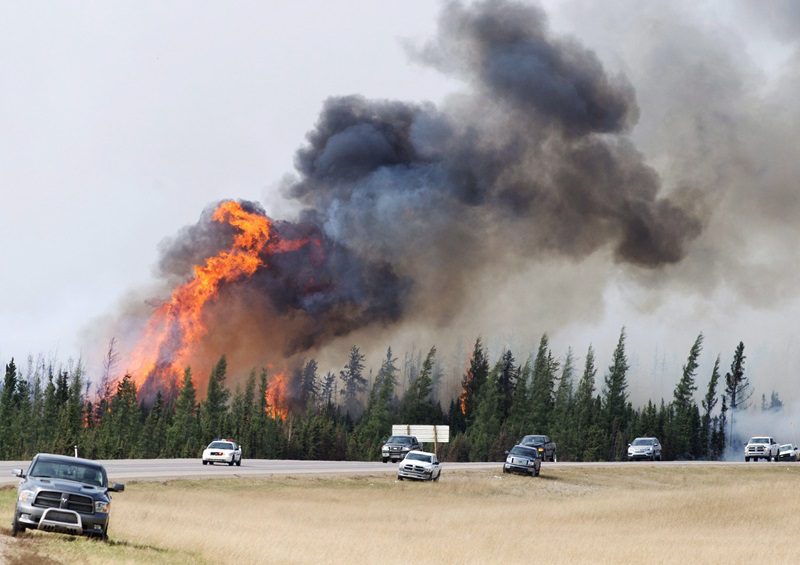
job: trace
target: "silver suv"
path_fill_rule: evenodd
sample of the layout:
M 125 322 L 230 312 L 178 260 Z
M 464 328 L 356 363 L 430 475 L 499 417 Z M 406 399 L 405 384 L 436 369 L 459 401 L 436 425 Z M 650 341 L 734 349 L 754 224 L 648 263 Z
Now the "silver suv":
M 123 492 L 124 484 L 109 486 L 105 468 L 94 461 L 61 455 L 39 454 L 33 458 L 27 474 L 21 469 L 15 469 L 12 474 L 23 479 L 18 487 L 17 500 L 11 530 L 12 537 L 29 529 L 91 536 L 107 540 L 111 502 L 110 492 Z
M 639 460 L 643 460 L 660 461 L 662 456 L 662 448 L 658 439 L 654 437 L 641 437 L 634 439 L 628 446 L 627 455 L 628 461 Z

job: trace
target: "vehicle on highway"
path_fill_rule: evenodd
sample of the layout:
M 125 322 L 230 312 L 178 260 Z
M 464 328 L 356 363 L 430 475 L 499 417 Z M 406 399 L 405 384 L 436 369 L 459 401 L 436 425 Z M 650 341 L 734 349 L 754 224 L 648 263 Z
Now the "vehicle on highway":
M 783 461 L 792 461 L 796 462 L 800 457 L 800 452 L 795 444 L 781 444 L 778 449 L 778 460 Z
M 17 499 L 11 526 L 11 535 L 15 536 L 29 529 L 97 537 L 107 541 L 111 506 L 110 492 L 122 492 L 125 485 L 117 483 L 109 486 L 105 467 L 93 461 L 75 457 L 41 453 L 33 457 L 27 474 L 21 469 L 14 469 L 13 475 L 22 479 L 17 490 Z
M 226 463 L 231 466 L 236 465 L 241 467 L 242 453 L 241 446 L 229 439 L 212 441 L 203 452 L 202 459 L 203 465 L 218 463 Z
M 420 443 L 415 436 L 407 435 L 393 435 L 386 440 L 382 446 L 381 451 L 381 457 L 383 464 L 391 460 L 393 462 L 403 460 L 408 453 L 413 450 L 421 450 L 422 448 Z
M 765 459 L 769 461 L 775 461 L 778 456 L 778 445 L 774 438 L 767 436 L 755 436 L 750 438 L 744 449 L 744 455 L 746 463 L 751 460 Z
M 522 445 L 536 448 L 539 453 L 540 458 L 545 461 L 557 462 L 556 445 L 548 435 L 526 435 L 518 441 L 518 445 Z
M 409 479 L 438 481 L 440 477 L 441 467 L 436 454 L 417 450 L 413 450 L 408 452 L 403 460 L 399 463 L 397 479 L 400 480 Z
M 662 447 L 658 439 L 654 437 L 640 437 L 635 439 L 628 445 L 627 456 L 629 461 L 638 460 L 643 460 L 660 461 L 662 457 Z
M 510 451 L 506 451 L 506 459 L 503 468 L 503 473 L 515 472 L 528 474 L 531 476 L 540 476 L 541 460 L 538 449 L 531 446 L 519 445 L 515 445 Z

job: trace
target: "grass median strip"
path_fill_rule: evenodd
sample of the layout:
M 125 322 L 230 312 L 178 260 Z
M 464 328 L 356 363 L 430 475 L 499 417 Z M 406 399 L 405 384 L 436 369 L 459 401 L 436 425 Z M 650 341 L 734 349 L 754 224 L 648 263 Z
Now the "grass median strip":
M 342 477 L 271 477 L 192 481 L 129 482 L 126 491 L 114 497 L 109 544 L 68 536 L 31 532 L 15 540 L 21 548 L 57 562 L 114 563 L 191 563 L 214 562 L 261 563 L 377 562 L 468 563 L 537 561 L 551 563 L 750 562 L 747 540 L 759 539 L 760 559 L 775 562 L 794 560 L 793 541 L 800 519 L 794 509 L 800 502 L 795 484 L 800 480 L 800 465 L 774 464 L 720 466 L 643 464 L 544 468 L 540 478 L 506 475 L 498 470 L 448 472 L 445 465 L 440 483 L 399 482 L 385 475 Z M 0 508 L 3 524 L 10 523 L 15 490 L 0 490 Z

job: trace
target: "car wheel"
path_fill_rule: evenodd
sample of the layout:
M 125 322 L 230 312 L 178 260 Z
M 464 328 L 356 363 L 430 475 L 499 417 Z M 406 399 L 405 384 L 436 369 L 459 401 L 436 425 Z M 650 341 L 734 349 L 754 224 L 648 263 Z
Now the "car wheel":
M 16 537 L 20 533 L 24 533 L 27 527 L 22 526 L 18 521 L 15 512 L 15 516 L 12 522 L 11 529 L 11 536 Z

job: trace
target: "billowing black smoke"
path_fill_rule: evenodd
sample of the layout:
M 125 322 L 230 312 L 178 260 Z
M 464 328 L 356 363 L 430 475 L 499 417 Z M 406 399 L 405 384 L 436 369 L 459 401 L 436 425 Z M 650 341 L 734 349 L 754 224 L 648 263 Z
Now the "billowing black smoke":
M 295 162 L 300 177 L 286 191 L 306 208 L 297 222 L 276 222 L 277 233 L 287 239 L 307 238 L 316 242 L 295 251 L 268 258 L 269 268 L 237 286 L 245 289 L 252 309 L 267 309 L 279 319 L 291 321 L 285 334 L 285 352 L 303 351 L 334 337 L 374 323 L 390 324 L 412 314 L 440 322 L 457 312 L 474 273 L 510 259 L 527 262 L 550 254 L 579 259 L 601 249 L 612 249 L 616 260 L 651 270 L 683 259 L 688 243 L 700 233 L 701 223 L 678 204 L 662 195 L 659 177 L 626 136 L 639 117 L 633 88 L 624 77 L 609 75 L 593 53 L 574 41 L 551 36 L 545 14 L 537 8 L 509 1 L 493 1 L 467 6 L 457 2 L 444 6 L 435 40 L 411 51 L 414 58 L 463 80 L 467 90 L 440 107 L 351 96 L 329 99 Z M 166 247 L 161 269 L 166 273 L 184 276 L 190 265 L 220 249 L 229 228 L 211 222 L 207 212 L 196 227 L 189 228 Z

